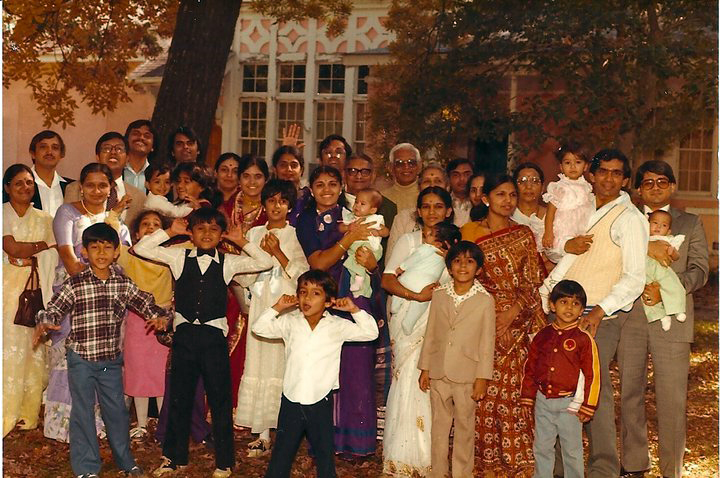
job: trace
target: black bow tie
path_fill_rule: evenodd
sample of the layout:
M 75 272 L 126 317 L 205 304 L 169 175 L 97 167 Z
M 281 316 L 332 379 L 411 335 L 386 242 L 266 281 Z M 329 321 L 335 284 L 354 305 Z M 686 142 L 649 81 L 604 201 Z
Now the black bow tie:
M 207 255 L 213 257 L 215 256 L 215 249 L 204 249 L 198 248 L 197 251 L 197 257 L 199 257 L 203 255 Z

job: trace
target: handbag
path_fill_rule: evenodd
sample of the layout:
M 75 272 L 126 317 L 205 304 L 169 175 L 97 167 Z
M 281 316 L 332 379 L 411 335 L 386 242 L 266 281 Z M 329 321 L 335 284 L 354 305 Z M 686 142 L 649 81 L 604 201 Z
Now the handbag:
M 38 271 L 37 258 L 33 256 L 31 258 L 31 272 L 24 289 L 19 298 L 18 308 L 14 320 L 14 324 L 33 328 L 36 324 L 36 316 L 37 312 L 44 309 L 42 294 L 39 283 L 39 275 Z

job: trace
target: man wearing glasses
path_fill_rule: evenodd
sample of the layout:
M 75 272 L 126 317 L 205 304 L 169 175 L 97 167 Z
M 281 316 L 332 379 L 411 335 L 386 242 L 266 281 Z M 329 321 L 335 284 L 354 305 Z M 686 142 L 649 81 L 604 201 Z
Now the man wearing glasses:
M 708 247 L 702 223 L 698 216 L 670 207 L 670 199 L 676 188 L 676 181 L 671 166 L 664 161 L 653 160 L 643 163 L 637 170 L 634 184 L 642 201 L 642 209 L 645 214 L 658 210 L 668 211 L 672 218 L 672 235 L 684 234 L 686 238 L 679 250 L 679 259 L 673 262 L 667 251 L 667 244 L 659 241 L 649 243 L 648 254 L 664 265 L 669 265 L 675 271 L 687 293 L 686 322 L 673 321 L 669 331 L 661 330 L 659 322 L 648 323 L 642 304 L 653 305 L 661 301 L 657 283 L 647 284 L 641 296 L 636 300 L 623 328 L 618 350 L 618 360 L 621 382 L 621 432 L 623 477 L 643 477 L 650 466 L 645 408 L 648 368 L 648 352 L 652 358 L 656 397 L 659 442 L 658 451 L 662 477 L 681 477 L 686 439 L 686 409 L 690 348 L 693 341 L 694 317 L 692 293 L 702 287 L 707 281 L 709 268 Z
M 633 204 L 630 197 L 623 189 L 628 186 L 632 174 L 628 158 L 620 150 L 604 149 L 595 154 L 590 166 L 590 181 L 593 185 L 596 209 L 589 218 L 585 234 L 568 240 L 563 246 L 567 254 L 561 259 L 540 288 L 544 308 L 548 314 L 547 299 L 551 290 L 562 279 L 574 280 L 582 285 L 587 295 L 587 305 L 578 326 L 595 337 L 600 360 L 601 385 L 598 406 L 593 419 L 586 426 L 590 447 L 587 477 L 593 478 L 617 477 L 620 473 L 620 463 L 617 450 L 613 389 L 609 368 L 618 348 L 627 314 L 645 287 L 645 267 L 649 229 L 647 219 Z
M 356 156 L 351 157 L 346 163 L 344 174 L 346 181 L 346 191 L 345 195 L 349 210 L 354 203 L 356 194 L 360 191 L 367 188 L 371 188 L 376 178 L 376 174 L 372 159 L 364 153 Z M 390 229 L 396 216 L 398 211 L 395 203 L 383 195 L 383 201 L 377 213 L 383 216 L 386 228 Z M 381 274 L 383 269 L 384 259 L 387 255 L 385 252 L 379 263 Z M 383 238 L 381 242 L 384 251 L 387 251 L 387 242 L 388 238 Z
M 321 164 L 327 166 L 331 166 L 337 169 L 344 176 L 346 159 L 352 155 L 352 148 L 342 135 L 332 134 L 323 139 L 319 146 Z
M 394 185 L 382 191 L 383 195 L 392 200 L 397 206 L 398 210 L 416 207 L 416 203 L 419 192 L 417 181 L 418 176 L 422 165 L 419 150 L 409 143 L 402 143 L 393 147 L 388 156 L 391 167 L 391 171 L 395 181 Z
M 31 169 L 36 183 L 35 192 L 31 200 L 34 208 L 42 210 L 54 217 L 57 210 L 63 202 L 66 187 L 74 180 L 59 175 L 56 170 L 58 163 L 65 157 L 65 145 L 59 134 L 50 130 L 44 130 L 34 136 L 31 141 L 29 151 L 33 165 Z
M 104 134 L 98 139 L 95 149 L 96 155 L 96 162 L 107 165 L 113 176 L 114 181 L 111 185 L 110 195 L 107 202 L 107 210 L 113 209 L 122 201 L 125 208 L 119 218 L 127 225 L 131 225 L 138 213 L 142 210 L 145 199 L 145 193 L 127 182 L 123 181 L 123 172 L 128 160 L 128 140 L 118 132 L 112 131 Z M 65 203 L 80 201 L 80 184 L 77 180 L 66 188 Z

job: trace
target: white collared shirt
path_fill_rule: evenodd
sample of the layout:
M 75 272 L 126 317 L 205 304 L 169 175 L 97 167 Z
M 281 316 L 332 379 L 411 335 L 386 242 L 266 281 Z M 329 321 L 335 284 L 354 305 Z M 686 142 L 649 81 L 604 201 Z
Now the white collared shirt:
M 646 205 L 643 205 L 643 210 L 646 217 L 651 213 L 654 211 Z M 666 204 L 666 205 L 659 208 L 656 210 L 661 210 L 667 212 L 669 212 L 670 206 L 670 204 Z
M 610 232 L 613 242 L 621 248 L 622 263 L 622 272 L 619 280 L 612 288 L 608 296 L 602 299 L 596 304 L 587 304 L 600 306 L 605 312 L 606 317 L 612 317 L 620 310 L 629 311 L 637 298 L 643 291 L 645 284 L 645 268 L 649 230 L 647 219 L 635 206 L 626 192 L 620 191 L 619 197 L 597 209 L 589 218 L 586 231 L 616 205 L 621 204 L 626 206 L 626 210 L 621 213 L 611 226 Z M 544 310 L 547 306 L 547 299 L 553 286 L 562 279 L 578 256 L 573 254 L 565 254 L 545 280 L 540 289 Z
M 310 405 L 318 402 L 333 390 L 339 388 L 340 355 L 343 343 L 347 341 L 366 342 L 378 338 L 378 329 L 375 320 L 366 312 L 362 310 L 352 314 L 354 322 L 331 314 L 326 310 L 313 331 L 302 313 L 297 308 L 280 316 L 274 308 L 270 308 L 261 315 L 252 327 L 252 332 L 268 339 L 283 339 L 285 343 L 285 371 L 283 381 L 283 393 L 288 400 L 305 405 Z
M 64 202 L 64 198 L 62 189 L 60 185 L 61 177 L 55 170 L 51 185 L 49 186 L 39 177 L 34 166 L 31 168 L 38 191 L 43 211 L 47 212 L 50 216 L 54 217 L 57 210 Z
M 461 227 L 470 221 L 470 212 L 472 208 L 472 204 L 468 198 L 462 199 L 457 197 L 451 193 L 452 200 L 452 204 L 454 215 L 454 223 L 457 227 Z
M 173 277 L 177 280 L 182 274 L 185 262 L 185 248 L 175 247 L 160 247 L 162 243 L 170 238 L 164 230 L 160 229 L 149 235 L 143 237 L 133 248 L 136 253 L 142 257 L 167 264 L 170 268 Z M 236 274 L 261 272 L 270 269 L 273 265 L 272 258 L 256 244 L 248 243 L 242 249 L 250 257 L 231 254 L 225 254 L 223 272 L 224 281 L 227 285 Z M 204 255 L 197 257 L 197 248 L 193 247 L 188 256 L 197 258 L 198 265 L 202 275 L 206 272 L 212 261 L 219 262 L 219 254 L 216 249 L 214 256 Z M 223 316 L 209 320 L 205 324 L 221 329 L 226 336 L 228 332 L 227 318 Z M 176 329 L 179 324 L 189 321 L 176 311 L 173 325 Z

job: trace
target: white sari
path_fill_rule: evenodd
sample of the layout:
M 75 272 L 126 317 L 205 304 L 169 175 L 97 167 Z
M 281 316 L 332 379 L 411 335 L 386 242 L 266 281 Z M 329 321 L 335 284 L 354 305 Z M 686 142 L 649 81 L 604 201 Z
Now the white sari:
M 402 322 L 410 307 L 412 301 L 403 301 L 389 320 L 389 328 L 392 351 L 392 381 L 387 402 L 383 443 L 383 473 L 395 476 L 407 476 L 412 477 L 425 476 L 430 472 L 431 454 L 431 409 L 429 393 L 421 391 L 418 384 L 420 372 L 417 366 L 428 319 L 430 302 L 425 302 L 426 308 L 407 335 L 403 329 Z M 392 273 L 422 242 L 421 230 L 402 235 L 386 265 L 386 273 Z M 447 280 L 447 272 L 443 271 L 442 282 Z

